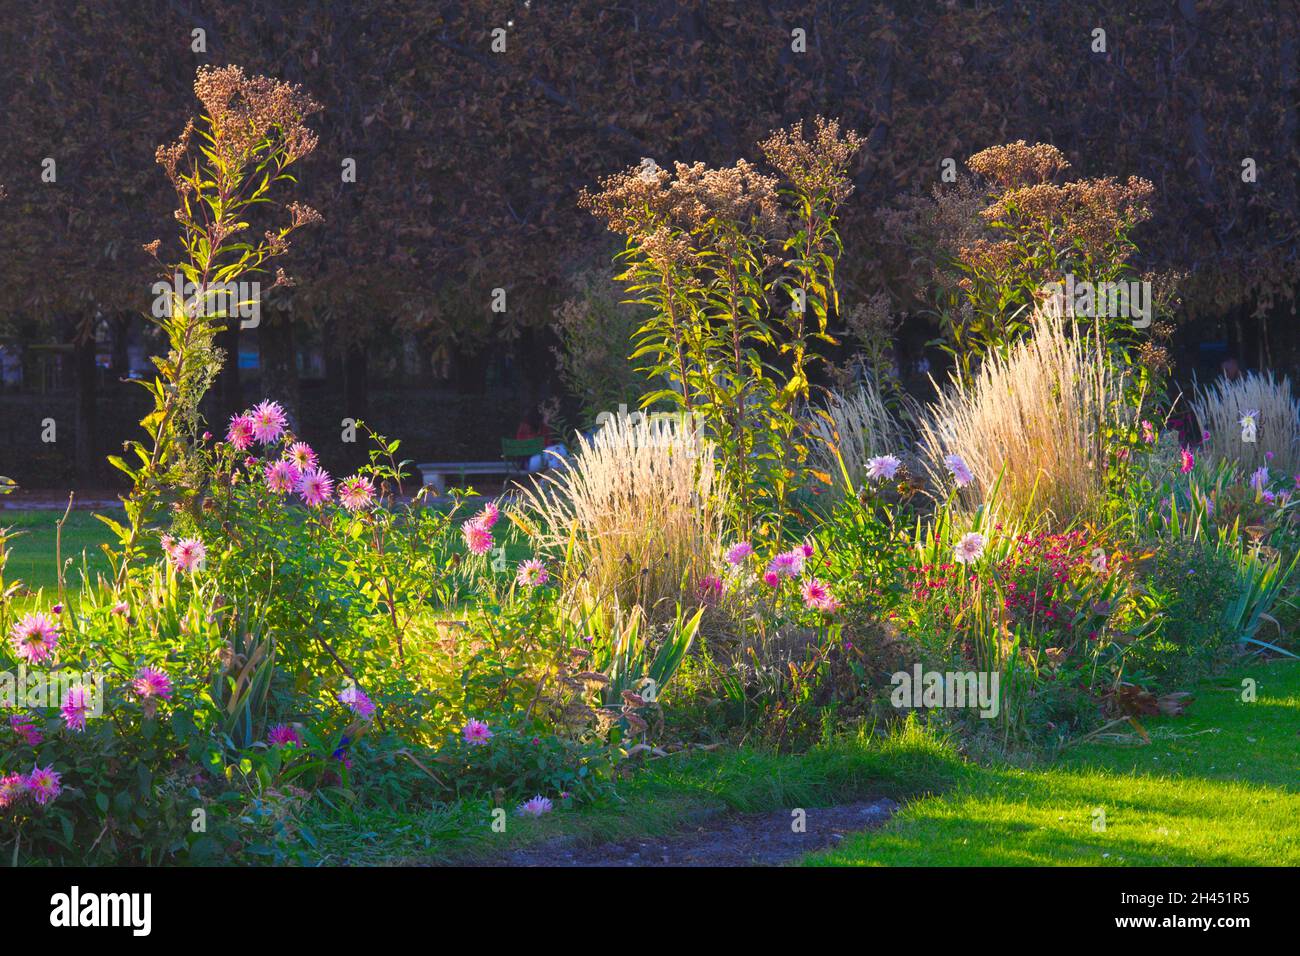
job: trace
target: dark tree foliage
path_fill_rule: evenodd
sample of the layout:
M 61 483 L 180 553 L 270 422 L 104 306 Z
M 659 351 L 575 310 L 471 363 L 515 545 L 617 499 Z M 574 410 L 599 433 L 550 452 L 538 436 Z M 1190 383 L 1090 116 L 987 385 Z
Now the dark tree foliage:
M 1142 176 L 1154 183 L 1153 216 L 1137 235 L 1145 267 L 1187 272 L 1183 310 L 1212 335 L 1218 326 L 1267 357 L 1270 319 L 1291 313 L 1297 262 L 1297 78 L 1300 13 L 1294 0 L 1242 4 L 1231 0 L 1052 0 L 840 2 L 703 2 L 331 0 L 297 4 L 259 0 L 72 0 L 43 4 L 0 2 L 0 179 L 9 193 L 0 211 L 0 321 L 10 333 L 62 335 L 97 306 L 112 314 L 147 308 L 152 264 L 140 249 L 170 213 L 167 182 L 153 162 L 155 145 L 172 139 L 191 107 L 195 66 L 228 63 L 300 84 L 322 103 L 320 148 L 301 171 L 301 197 L 321 209 L 326 224 L 285 263 L 295 279 L 293 321 L 316 323 L 340 352 L 397 331 L 414 332 L 435 355 L 466 355 L 549 324 L 565 270 L 601 240 L 600 227 L 576 206 L 579 189 L 642 158 L 732 164 L 772 129 L 821 112 L 864 134 L 867 143 L 843 224 L 847 252 L 842 274 L 850 300 L 908 285 L 907 265 L 882 248 L 877 213 L 899 194 L 938 183 L 942 161 L 1015 139 L 1056 144 L 1081 176 Z M 507 289 L 508 311 L 491 312 L 491 289 Z M 57 183 L 41 182 L 45 157 L 57 162 Z M 356 183 L 341 178 L 343 160 L 356 160 Z M 203 30 L 207 52 L 192 52 L 194 30 Z M 806 52 L 793 50 L 793 30 L 803 30 Z M 493 51 L 495 29 L 505 30 L 505 51 Z M 1243 182 L 1245 160 L 1253 160 L 1257 181 Z

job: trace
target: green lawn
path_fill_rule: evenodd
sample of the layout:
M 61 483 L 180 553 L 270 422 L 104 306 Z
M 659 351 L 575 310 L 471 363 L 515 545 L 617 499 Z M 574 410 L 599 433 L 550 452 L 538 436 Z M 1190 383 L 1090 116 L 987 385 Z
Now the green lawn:
M 883 830 L 854 835 L 833 850 L 810 855 L 810 865 L 1206 865 L 1243 866 L 1300 864 L 1300 664 L 1282 662 L 1253 665 L 1228 678 L 1204 682 L 1185 717 L 1148 720 L 1144 725 L 1153 739 L 1148 747 L 1112 741 L 1079 745 L 1049 768 L 969 768 L 950 792 L 908 804 Z M 1241 701 L 1241 678 L 1256 679 L 1258 698 L 1253 704 Z
M 1028 769 L 963 763 L 950 746 L 916 725 L 890 737 L 843 740 L 802 755 L 778 755 L 747 749 L 676 755 L 651 761 L 608 800 L 534 821 L 512 822 L 506 834 L 493 833 L 487 801 L 394 810 L 340 808 L 308 823 L 317 857 L 331 863 L 384 864 L 455 862 L 562 836 L 587 844 L 669 834 L 718 809 L 746 812 L 829 805 L 877 795 L 912 801 L 884 828 L 849 836 L 836 848 L 808 855 L 806 865 L 1300 865 L 1300 664 L 1262 664 L 1201 685 L 1186 717 L 1145 721 L 1152 744 L 1139 746 L 1135 738 L 1079 745 L 1054 763 Z M 1241 702 L 1241 680 L 1248 675 L 1257 680 L 1257 702 Z
M 9 543 L 10 556 L 5 572 L 6 581 L 21 579 L 26 587 L 33 592 L 42 587 L 49 593 L 57 588 L 56 537 L 56 524 L 63 514 L 62 510 L 11 510 L 0 513 L 0 528 L 7 528 L 15 536 Z M 67 570 L 66 583 L 74 587 L 79 581 L 78 573 L 84 550 L 92 576 L 96 571 L 107 573 L 108 565 L 99 545 L 113 540 L 112 532 L 89 511 L 74 511 L 69 514 L 62 531 L 62 554 L 65 564 L 71 559 L 73 563 Z M 108 516 L 123 522 L 124 514 L 120 511 L 107 511 Z

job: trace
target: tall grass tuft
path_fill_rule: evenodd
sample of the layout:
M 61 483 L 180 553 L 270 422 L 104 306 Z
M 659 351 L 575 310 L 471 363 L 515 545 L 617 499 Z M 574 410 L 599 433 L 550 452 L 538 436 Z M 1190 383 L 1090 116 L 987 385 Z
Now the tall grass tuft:
M 869 380 L 844 393 L 830 392 L 823 413 L 813 416 L 811 428 L 815 441 L 810 459 L 814 468 L 830 476 L 837 491 L 844 491 L 845 477 L 851 482 L 850 492 L 865 481 L 868 458 L 886 454 L 902 455 L 911 446 L 908 432 L 886 405 L 878 386 Z
M 1285 376 L 1278 382 L 1271 371 L 1263 375 L 1249 372 L 1234 382 L 1221 378 L 1198 390 L 1191 407 L 1201 427 L 1210 434 L 1202 449 L 1217 461 L 1237 461 L 1252 470 L 1264 465 L 1293 474 L 1300 469 L 1300 404 L 1293 396 L 1290 379 Z M 1256 422 L 1256 442 L 1244 442 L 1241 418 L 1252 411 Z M 1271 462 L 1265 458 L 1268 452 L 1274 454 Z
M 1107 467 L 1106 433 L 1129 423 L 1136 413 L 1125 399 L 1127 376 L 1113 361 L 1099 335 L 1039 312 L 1032 318 L 1032 334 L 1003 354 L 990 355 L 968 385 L 961 385 L 956 375 L 921 419 L 919 447 L 924 466 L 936 488 L 947 489 L 953 484 L 944 460 L 947 455 L 961 455 L 976 480 L 958 492 L 958 501 L 966 512 L 976 509 L 1001 474 L 999 498 L 1012 513 L 1045 517 L 1058 527 L 1097 514 L 1103 502 Z
M 624 611 L 640 606 L 653 621 L 673 613 L 678 603 L 696 603 L 696 587 L 718 555 L 726 492 L 714 460 L 713 447 L 702 439 L 697 428 L 684 416 L 616 416 L 590 439 L 583 437 L 567 468 L 547 474 L 522 492 L 510 516 L 542 550 L 563 560 L 559 578 L 570 601 L 616 602 Z

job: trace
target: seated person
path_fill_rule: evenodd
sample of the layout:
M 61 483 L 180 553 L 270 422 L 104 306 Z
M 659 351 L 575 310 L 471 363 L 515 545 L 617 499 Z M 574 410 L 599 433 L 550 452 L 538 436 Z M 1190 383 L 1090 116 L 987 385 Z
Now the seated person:
M 539 410 L 531 410 L 520 424 L 515 435 L 517 440 L 539 439 L 543 441 L 544 450 L 540 453 L 530 456 L 526 461 L 522 460 L 518 463 L 520 468 L 530 473 L 540 471 L 554 464 L 557 458 L 567 458 L 567 450 L 562 443 L 555 442 L 549 424 Z

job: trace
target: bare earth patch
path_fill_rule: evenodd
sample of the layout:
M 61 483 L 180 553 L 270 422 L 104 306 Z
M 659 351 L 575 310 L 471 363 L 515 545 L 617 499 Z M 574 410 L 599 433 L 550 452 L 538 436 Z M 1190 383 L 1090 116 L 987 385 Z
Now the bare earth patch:
M 771 866 L 793 862 L 809 852 L 838 843 L 846 834 L 876 827 L 887 821 L 900 805 L 890 799 L 884 798 L 835 806 L 805 809 L 804 832 L 795 831 L 793 809 L 754 814 L 720 814 L 688 829 L 661 837 L 643 838 L 584 846 L 567 837 L 516 850 L 482 862 L 488 866 L 547 867 Z

